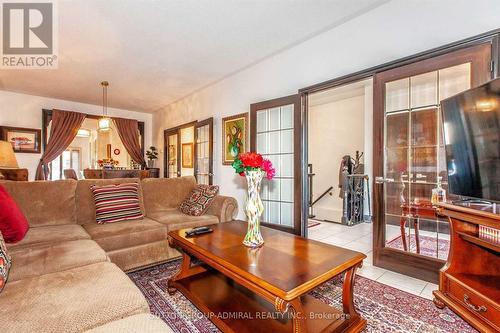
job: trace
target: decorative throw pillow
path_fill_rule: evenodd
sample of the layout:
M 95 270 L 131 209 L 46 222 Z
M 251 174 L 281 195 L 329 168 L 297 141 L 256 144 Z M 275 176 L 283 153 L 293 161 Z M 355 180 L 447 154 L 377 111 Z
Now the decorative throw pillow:
M 191 192 L 187 198 L 181 203 L 180 207 L 180 211 L 185 214 L 193 216 L 199 216 L 205 213 L 208 209 L 213 200 L 217 195 L 219 191 L 219 186 L 215 185 L 197 185 Z
M 140 206 L 138 189 L 140 184 L 136 183 L 123 183 L 123 184 L 100 186 L 95 185 L 91 186 L 94 197 L 96 209 L 96 220 L 98 224 L 110 223 L 119 221 L 139 219 L 143 218 L 143 214 Z
M 5 189 L 4 187 L 0 185 L 0 231 L 3 235 L 4 241 L 7 243 L 14 243 L 23 239 L 29 229 L 29 225 L 24 215 L 14 200 Z
M 11 259 L 7 252 L 4 240 L 1 233 L 0 234 L 0 292 L 2 291 L 6 283 L 8 278 L 8 274 L 11 266 Z

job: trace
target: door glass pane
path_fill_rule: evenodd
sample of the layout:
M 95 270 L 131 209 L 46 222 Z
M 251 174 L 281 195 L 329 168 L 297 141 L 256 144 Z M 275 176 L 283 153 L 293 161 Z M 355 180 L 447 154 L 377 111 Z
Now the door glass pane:
M 71 169 L 72 168 L 71 161 L 71 152 L 67 150 L 63 152 L 62 157 L 62 161 L 63 167 L 62 165 L 63 170 L 67 169 Z
M 172 135 L 167 136 L 168 152 L 168 159 L 167 157 L 168 164 L 168 178 L 173 178 L 178 177 L 178 166 L 177 157 L 178 153 L 177 150 L 178 144 L 177 139 L 178 141 L 178 137 L 177 133 Z
M 424 148 L 414 148 L 412 152 L 411 170 L 413 175 L 413 181 L 419 183 L 425 182 L 426 183 L 437 183 L 437 149 L 434 147 L 426 147 Z M 429 202 L 431 198 L 431 192 L 429 192 L 427 198 Z
M 388 148 L 401 147 L 408 147 L 408 134 L 409 119 L 408 121 L 409 114 L 407 111 L 402 113 L 394 113 L 386 116 L 386 129 L 387 133 L 386 138 L 386 145 Z
M 464 91 L 470 89 L 471 85 L 471 64 L 469 63 L 459 65 L 439 70 L 439 94 L 440 100 L 443 100 L 454 95 Z
M 415 108 L 433 105 L 437 105 L 438 101 L 438 80 L 437 71 L 410 77 L 411 87 L 411 107 Z
M 209 184 L 209 160 L 210 156 L 209 137 L 210 125 L 204 125 L 196 128 L 196 133 L 197 137 L 196 144 L 196 176 L 198 184 Z
M 81 174 L 80 165 L 81 165 L 80 156 L 80 150 L 76 149 L 71 151 L 71 168 L 75 170 L 76 174 L 79 175 Z
M 60 157 L 55 158 L 50 164 L 50 179 L 53 180 L 57 180 L 61 179 L 60 170 L 61 165 L 60 164 Z
M 276 169 L 276 176 L 272 181 L 264 180 L 261 189 L 261 199 L 263 200 L 265 211 L 262 217 L 262 221 L 266 223 L 277 224 L 293 227 L 294 197 L 293 165 L 294 157 L 294 134 L 293 129 L 294 105 L 287 105 L 279 107 L 257 111 L 256 124 L 257 132 L 256 141 L 257 151 L 272 162 Z
M 409 108 L 409 79 L 405 78 L 400 80 L 389 82 L 385 86 L 385 111 L 389 112 L 401 110 L 405 110 Z
M 421 205 L 429 205 L 433 188 L 437 187 L 438 177 L 441 177 L 442 187 L 447 190 L 447 174 L 442 126 L 441 127 L 439 101 L 470 88 L 471 63 L 463 64 L 386 83 L 385 88 L 385 149 L 384 176 L 388 182 L 384 186 L 384 198 L 386 233 L 386 246 L 435 258 L 446 259 L 449 243 L 449 226 L 447 220 L 437 218 L 432 209 L 424 210 Z
M 430 109 L 424 109 L 411 112 L 412 146 L 435 146 L 437 143 L 437 108 Z

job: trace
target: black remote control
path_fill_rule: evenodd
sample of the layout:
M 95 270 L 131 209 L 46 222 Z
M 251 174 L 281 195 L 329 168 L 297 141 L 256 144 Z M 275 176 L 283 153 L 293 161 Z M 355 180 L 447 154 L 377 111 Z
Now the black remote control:
M 202 234 L 213 232 L 213 230 L 205 226 L 201 226 L 203 227 L 197 227 L 185 232 L 186 237 L 191 237 Z

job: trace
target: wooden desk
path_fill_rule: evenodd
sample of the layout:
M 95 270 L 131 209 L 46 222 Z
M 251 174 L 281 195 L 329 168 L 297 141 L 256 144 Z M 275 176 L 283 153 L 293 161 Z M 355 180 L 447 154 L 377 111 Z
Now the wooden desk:
M 356 267 L 361 266 L 364 254 L 311 240 L 265 227 L 261 228 L 265 242 L 262 248 L 251 249 L 241 245 L 248 225 L 244 222 L 234 221 L 210 226 L 214 232 L 186 239 L 185 229 L 169 232 L 169 243 L 183 252 L 183 260 L 181 269 L 168 283 L 168 291 L 172 294 L 179 290 L 194 304 L 220 329 L 224 332 L 359 332 L 366 327 L 366 321 L 356 312 L 353 302 L 353 285 Z M 345 272 L 343 291 L 343 309 L 336 309 L 308 295 L 309 291 L 336 276 Z
M 440 308 L 447 306 L 481 332 L 500 332 L 500 244 L 486 238 L 481 238 L 478 232 L 480 225 L 500 229 L 500 215 L 492 212 L 478 210 L 467 207 L 448 204 L 439 204 L 438 214 L 449 218 L 451 226 L 451 247 L 447 262 L 440 272 L 439 290 L 433 292 L 435 298 L 434 303 Z
M 435 205 L 434 207 L 430 201 L 424 201 L 422 202 L 418 202 L 407 204 L 401 205 L 402 211 L 402 215 L 400 221 L 400 228 L 403 246 L 404 251 L 408 251 L 408 246 L 406 236 L 406 224 L 407 220 L 412 220 L 414 229 L 416 245 L 416 253 L 419 254 L 420 252 L 419 225 L 419 218 L 428 218 L 435 219 L 437 218 Z

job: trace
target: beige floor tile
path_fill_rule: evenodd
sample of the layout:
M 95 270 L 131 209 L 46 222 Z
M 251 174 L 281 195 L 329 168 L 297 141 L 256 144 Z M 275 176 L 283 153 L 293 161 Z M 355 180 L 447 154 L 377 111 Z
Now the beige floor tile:
M 377 279 L 377 282 L 383 283 L 390 286 L 418 295 L 421 293 L 427 284 L 427 282 L 422 280 L 417 279 L 401 274 L 390 271 L 386 271 L 382 276 Z
M 366 265 L 363 265 L 363 267 L 357 270 L 357 274 L 358 274 L 364 277 L 374 280 L 376 280 L 382 276 L 386 271 L 387 270 L 378 267 Z
M 424 288 L 420 294 L 420 296 L 421 296 L 428 299 L 433 299 L 433 295 L 432 292 L 439 289 L 439 286 L 435 284 L 431 283 L 427 283 L 427 284 Z

